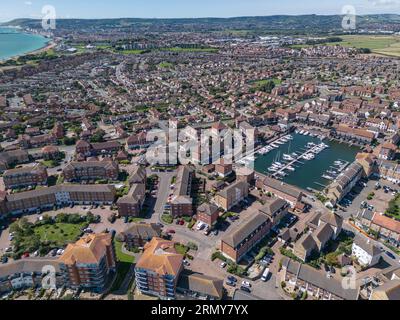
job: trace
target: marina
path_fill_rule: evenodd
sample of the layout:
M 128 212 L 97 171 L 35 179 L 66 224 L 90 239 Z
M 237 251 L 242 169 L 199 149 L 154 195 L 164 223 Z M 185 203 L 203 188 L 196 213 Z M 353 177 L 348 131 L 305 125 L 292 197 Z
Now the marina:
M 300 130 L 295 133 L 286 136 L 279 139 L 273 143 L 262 148 L 256 153 L 254 165 L 256 171 L 267 175 L 304 189 L 322 190 L 336 178 L 348 165 L 354 161 L 356 154 L 361 150 L 356 147 L 352 147 L 332 141 L 330 141 L 323 136 L 314 134 L 303 130 Z

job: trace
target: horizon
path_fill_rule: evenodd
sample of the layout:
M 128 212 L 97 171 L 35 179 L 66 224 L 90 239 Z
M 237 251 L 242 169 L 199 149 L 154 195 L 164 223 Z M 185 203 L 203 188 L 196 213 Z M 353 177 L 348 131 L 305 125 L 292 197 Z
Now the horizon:
M 282 0 L 278 3 L 265 0 L 203 0 L 202 3 L 182 0 L 132 0 L 119 0 L 115 2 L 100 0 L 93 7 L 93 2 L 85 0 L 71 0 L 67 3 L 60 0 L 33 0 L 29 1 L 19 0 L 6 0 L 2 5 L 2 9 L 0 13 L 0 22 L 6 22 L 18 19 L 39 19 L 43 18 L 42 9 L 44 5 L 51 5 L 55 7 L 58 19 L 83 19 L 87 20 L 100 19 L 182 19 L 217 18 L 226 19 L 240 17 L 291 16 L 314 15 L 328 16 L 337 15 L 342 15 L 343 6 L 349 5 L 353 6 L 357 15 L 392 14 L 400 14 L 400 0 L 339 0 L 332 2 L 313 0 L 304 0 L 300 8 L 295 0 Z

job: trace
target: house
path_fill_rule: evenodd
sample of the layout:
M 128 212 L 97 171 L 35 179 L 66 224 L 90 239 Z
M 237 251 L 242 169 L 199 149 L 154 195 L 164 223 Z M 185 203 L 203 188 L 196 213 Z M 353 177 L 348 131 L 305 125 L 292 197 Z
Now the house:
M 161 236 L 161 228 L 159 225 L 151 223 L 152 224 L 142 223 L 135 223 L 122 232 L 118 235 L 118 239 L 125 243 L 128 250 L 132 250 L 133 248 L 137 248 L 144 247 L 145 244 L 149 242 L 153 239 Z
M 191 216 L 193 215 L 193 200 L 191 196 L 192 182 L 195 177 L 195 172 L 192 167 L 186 166 L 181 166 L 178 170 L 175 185 L 175 187 L 172 198 L 170 202 L 171 206 L 171 213 L 174 217 Z
M 358 300 L 359 294 L 359 287 L 353 288 L 346 288 L 342 285 L 342 281 L 338 280 L 335 278 L 327 278 L 325 274 L 317 270 L 310 266 L 299 263 L 286 257 L 284 257 L 282 261 L 282 271 L 279 273 L 280 281 L 286 283 L 286 289 L 291 291 L 298 290 L 301 292 L 307 292 L 309 297 L 313 297 L 314 299 L 325 300 Z
M 221 300 L 224 294 L 223 279 L 220 279 L 201 274 L 188 272 L 184 271 L 181 275 L 178 282 L 177 287 L 177 292 L 183 294 L 187 296 L 195 297 L 202 300 Z
M 202 221 L 203 222 L 209 226 L 212 226 L 216 224 L 219 216 L 219 211 L 218 207 L 212 204 L 204 203 L 198 207 L 196 216 L 198 221 Z
M 293 253 L 300 259 L 305 262 L 306 262 L 313 253 L 322 251 L 330 240 L 335 240 L 341 232 L 343 223 L 343 219 L 334 213 L 329 212 L 324 214 L 317 213 L 307 222 L 307 226 L 310 228 L 310 232 L 304 234 L 295 244 L 293 249 Z
M 358 182 L 365 174 L 364 169 L 362 165 L 356 161 L 353 163 L 343 172 L 327 187 L 326 192 L 327 196 L 330 200 L 332 205 L 336 205 L 339 202 L 355 187 Z
M 240 262 L 243 257 L 250 251 L 270 232 L 271 226 L 271 222 L 268 217 L 260 213 L 256 213 L 250 220 L 235 231 L 229 233 L 225 235 L 221 240 L 220 249 L 222 254 L 228 258 L 236 262 Z
M 381 251 L 379 247 L 374 244 L 368 239 L 362 236 L 357 236 L 354 241 L 352 247 L 352 256 L 356 258 L 360 265 L 366 267 L 370 267 L 375 265 L 379 263 L 381 256 Z
M 118 213 L 124 217 L 129 216 L 140 217 L 142 209 L 145 200 L 146 192 L 146 188 L 144 184 L 140 183 L 141 184 L 133 184 L 129 191 L 127 195 L 122 197 L 117 200 Z
M 32 288 L 41 288 L 43 283 L 43 277 L 47 274 L 46 270 L 55 269 L 55 284 L 58 289 L 64 285 L 64 281 L 60 269 L 59 263 L 57 259 L 47 258 L 28 258 L 30 259 L 25 259 L 10 261 L 6 264 L 0 264 L 0 294 L 7 293 L 18 290 Z
M 375 289 L 373 291 L 370 297 L 370 300 L 400 300 L 400 280 L 396 278 L 396 280 L 387 281 L 382 285 Z
M 176 287 L 181 273 L 183 269 L 183 256 L 176 251 L 174 242 L 155 237 L 144 246 L 144 252 L 138 261 L 135 267 L 135 277 L 138 290 L 143 294 L 145 294 L 158 297 L 164 300 L 168 300 L 175 299 L 176 293 Z
M 296 203 L 302 200 L 303 196 L 303 192 L 294 186 L 288 185 L 278 180 L 271 178 L 266 178 L 263 182 L 259 188 L 262 188 L 265 193 L 269 193 L 288 202 L 292 208 L 296 205 Z
M 272 226 L 274 226 L 278 225 L 282 218 L 283 218 L 288 214 L 288 210 L 290 207 L 289 203 L 282 199 L 278 198 L 274 198 L 267 200 L 267 203 L 258 211 L 263 214 L 264 214 L 271 220 Z
M 219 207 L 226 211 L 230 210 L 232 208 L 248 197 L 249 191 L 249 186 L 247 182 L 241 181 L 237 181 L 224 189 L 217 194 L 214 199 L 214 203 Z
M 109 280 L 109 276 L 115 272 L 116 262 L 114 247 L 111 234 L 102 233 L 89 235 L 82 238 L 73 244 L 69 244 L 62 255 L 59 259 L 60 265 L 60 269 L 63 275 L 65 284 L 71 288 L 90 290 L 99 293 L 105 289 Z
M 229 162 L 223 158 L 222 158 L 213 164 L 215 164 L 215 171 L 220 177 L 224 178 L 232 174 L 233 172 L 233 167 L 232 162 Z

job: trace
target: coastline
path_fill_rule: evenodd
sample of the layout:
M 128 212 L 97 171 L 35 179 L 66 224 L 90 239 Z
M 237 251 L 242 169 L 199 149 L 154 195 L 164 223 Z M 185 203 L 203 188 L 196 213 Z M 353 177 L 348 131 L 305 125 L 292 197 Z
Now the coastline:
M 24 53 L 20 54 L 19 54 L 5 58 L 0 58 L 0 63 L 3 63 L 9 60 L 15 60 L 21 57 L 32 54 L 33 55 L 39 54 L 47 51 L 54 48 L 56 44 L 52 38 L 45 39 L 48 41 L 46 41 L 43 46 L 39 48 L 32 51 L 28 51 Z M 39 34 L 28 32 L 19 27 L 10 27 L 16 29 L 21 33 L 24 33 L 37 36 Z M 39 35 L 39 36 L 43 37 L 44 38 L 43 36 Z M 7 28 L 6 26 L 3 27 Z

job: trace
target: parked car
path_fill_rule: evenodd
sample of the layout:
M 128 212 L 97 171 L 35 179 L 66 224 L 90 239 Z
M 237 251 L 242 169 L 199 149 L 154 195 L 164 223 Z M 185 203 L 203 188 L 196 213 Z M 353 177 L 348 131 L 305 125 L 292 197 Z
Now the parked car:
M 242 286 L 245 287 L 251 288 L 253 286 L 249 283 L 251 282 L 246 281 L 242 281 Z
M 238 281 L 237 278 L 236 278 L 233 276 L 228 276 L 228 278 L 227 279 L 232 282 L 236 283 Z
M 386 250 L 386 254 L 389 258 L 393 259 L 397 259 L 396 258 L 391 252 L 387 251 Z
M 172 230 L 168 230 L 167 233 L 170 234 L 175 234 L 176 232 L 177 231 L 170 229 Z
M 3 256 L 1 260 L 2 264 L 6 264 L 8 261 L 8 260 L 7 256 Z
M 242 286 L 240 289 L 242 291 L 249 293 L 251 293 L 251 289 L 247 287 Z
M 231 281 L 226 281 L 226 285 L 230 286 L 231 287 L 236 287 L 236 283 L 235 283 Z
M 218 236 L 219 232 L 217 229 L 213 231 L 213 234 L 216 236 Z
M 221 268 L 225 268 L 227 265 L 228 264 L 224 262 L 223 261 L 220 265 Z

